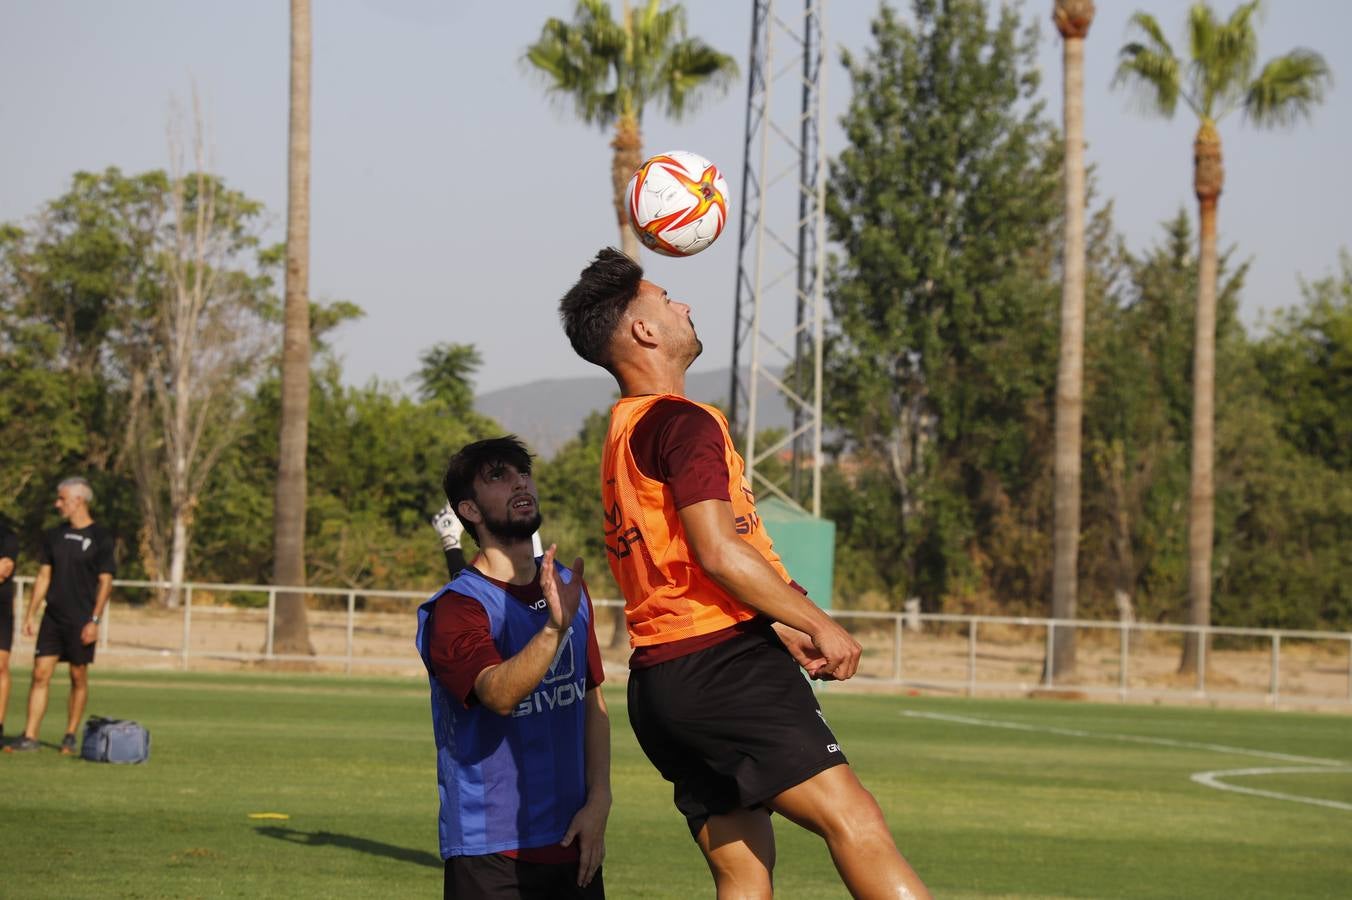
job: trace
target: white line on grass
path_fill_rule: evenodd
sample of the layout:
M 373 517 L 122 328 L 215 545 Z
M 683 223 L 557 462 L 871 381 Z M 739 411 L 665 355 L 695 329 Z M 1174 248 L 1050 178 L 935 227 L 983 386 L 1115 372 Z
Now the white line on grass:
M 902 716 L 994 728 L 1187 749 L 1195 749 L 1293 762 L 1311 763 L 1311 766 L 1254 768 L 1193 773 L 1190 777 L 1196 783 L 1220 790 L 1352 811 L 1352 804 L 1335 801 L 1230 785 L 1219 781 L 1221 777 L 1291 773 L 1332 772 L 1352 772 L 1352 768 L 1345 761 L 1294 755 L 1224 745 L 1127 734 L 1107 733 L 947 714 L 902 710 Z
M 1073 729 L 936 713 L 905 710 L 902 715 L 915 718 L 924 718 L 979 726 L 1107 740 L 1191 749 L 1197 749 L 1324 766 L 1340 767 L 1349 765 L 1346 761 L 1301 756 L 1215 744 L 1133 735 L 1095 732 Z
M 1206 786 L 1220 790 L 1322 806 L 1348 811 L 1352 811 L 1352 804 L 1344 802 L 1244 787 L 1227 784 L 1219 780 L 1222 777 L 1235 777 L 1295 773 L 1327 773 L 1333 771 L 1343 771 L 1352 772 L 1352 769 L 1338 770 L 1323 766 L 1312 767 L 1273 767 L 1227 770 L 1194 773 L 1190 776 L 1193 781 Z

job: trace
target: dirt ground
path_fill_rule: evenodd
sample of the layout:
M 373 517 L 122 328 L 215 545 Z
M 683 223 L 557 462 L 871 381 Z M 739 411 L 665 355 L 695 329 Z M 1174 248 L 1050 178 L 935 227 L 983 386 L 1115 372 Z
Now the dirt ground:
M 1115 630 L 1083 630 L 1077 633 L 1077 666 L 1072 674 L 1058 673 L 1049 692 L 1042 680 L 1047 635 L 1044 627 L 981 623 L 973 643 L 966 624 L 925 624 L 921 631 L 903 631 L 898 653 L 896 625 L 892 620 L 862 619 L 839 614 L 866 649 L 858 678 L 830 689 L 1017 696 L 1034 695 L 1105 701 L 1155 702 L 1234 706 L 1274 706 L 1352 712 L 1352 642 L 1346 634 L 1322 640 L 1283 639 L 1276 678 L 1271 640 L 1216 637 L 1208 652 L 1205 677 L 1179 675 L 1180 635 L 1136 631 L 1130 635 L 1124 678 L 1120 636 Z M 276 668 L 424 677 L 413 645 L 416 601 L 386 600 L 378 610 L 356 609 L 349 634 L 346 607 L 308 609 L 313 660 L 267 660 L 267 610 L 211 605 L 198 600 L 187 620 L 181 610 L 114 604 L 109 611 L 98 654 L 99 667 L 242 671 Z M 626 674 L 627 644 L 611 647 L 616 617 L 610 610 L 598 610 L 598 632 L 609 679 L 620 682 Z M 32 641 L 16 634 L 13 659 L 18 664 L 31 657 Z

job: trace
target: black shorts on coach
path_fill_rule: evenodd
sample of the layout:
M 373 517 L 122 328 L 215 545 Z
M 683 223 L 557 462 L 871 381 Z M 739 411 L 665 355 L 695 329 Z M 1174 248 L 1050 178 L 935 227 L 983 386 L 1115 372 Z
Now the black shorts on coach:
M 12 599 L 8 600 L 0 599 L 0 651 L 5 652 L 11 651 L 15 627 Z
M 675 805 L 685 815 L 693 836 L 709 816 L 757 806 L 825 770 L 848 762 L 820 709 L 811 685 L 767 621 L 717 645 L 647 668 L 632 670 L 628 684 L 628 707 L 632 728 L 643 750 L 665 779 L 673 783 Z
M 84 623 L 74 625 L 53 619 L 50 615 L 44 614 L 37 635 L 35 657 L 58 656 L 59 661 L 77 665 L 85 665 L 94 662 L 96 643 L 84 644 L 80 638 Z
M 590 883 L 584 887 L 576 886 L 578 863 L 549 864 L 525 862 L 499 854 L 474 856 L 453 856 L 444 861 L 444 900 L 605 900 L 602 871 L 599 867 Z

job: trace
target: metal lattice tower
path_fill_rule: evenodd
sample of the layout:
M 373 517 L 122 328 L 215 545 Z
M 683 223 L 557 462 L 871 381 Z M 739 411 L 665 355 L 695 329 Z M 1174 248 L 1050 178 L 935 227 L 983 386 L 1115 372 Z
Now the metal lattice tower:
M 800 508 L 820 516 L 822 423 L 822 361 L 825 163 L 820 134 L 824 87 L 824 0 L 803 0 L 801 13 L 784 11 L 790 0 L 753 0 L 745 153 L 730 391 L 730 427 L 744 442 L 747 473 L 755 491 L 765 489 Z M 789 434 L 765 447 L 757 447 L 757 407 L 763 391 L 782 398 L 793 415 Z M 760 464 L 790 447 L 789 475 L 777 484 L 764 475 Z

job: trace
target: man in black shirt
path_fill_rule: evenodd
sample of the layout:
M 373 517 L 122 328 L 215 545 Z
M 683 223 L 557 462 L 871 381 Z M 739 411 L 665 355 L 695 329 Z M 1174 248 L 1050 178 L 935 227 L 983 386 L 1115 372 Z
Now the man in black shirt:
M 0 521 L 0 743 L 3 743 L 3 723 L 7 709 L 11 685 L 9 661 L 14 629 L 14 577 L 18 553 L 18 539 L 16 534 Z
M 50 681 L 58 661 L 67 661 L 71 680 L 67 724 L 60 751 L 70 756 L 77 752 L 75 735 L 88 698 L 88 666 L 93 662 L 99 623 L 109 599 L 114 572 L 113 537 L 108 530 L 95 523 L 88 508 L 94 496 L 88 482 L 79 477 L 61 481 L 55 506 L 67 523 L 44 533 L 41 549 L 40 566 L 31 602 L 26 607 L 23 625 L 24 635 L 33 636 L 33 614 L 45 599 L 47 606 L 38 631 L 24 736 L 5 750 L 22 751 L 39 749 L 38 733 L 47 707 Z

